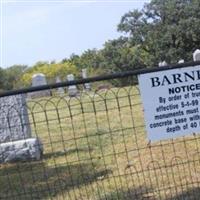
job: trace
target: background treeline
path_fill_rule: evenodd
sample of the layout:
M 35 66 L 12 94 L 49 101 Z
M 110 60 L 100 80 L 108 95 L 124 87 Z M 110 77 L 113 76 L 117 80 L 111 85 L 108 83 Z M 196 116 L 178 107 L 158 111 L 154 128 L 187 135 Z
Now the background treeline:
M 193 52 L 200 47 L 200 0 L 152 0 L 151 3 L 146 4 L 142 10 L 133 10 L 128 12 L 123 15 L 118 25 L 118 31 L 122 33 L 122 36 L 117 39 L 106 41 L 102 50 L 92 49 L 87 50 L 81 55 L 72 54 L 69 58 L 64 58 L 59 64 L 54 61 L 48 62 L 38 62 L 33 66 L 15 65 L 5 69 L 0 68 L 0 90 L 8 90 L 31 85 L 31 78 L 34 73 L 44 73 L 50 83 L 55 81 L 55 77 L 59 76 L 62 80 L 66 80 L 66 75 L 72 73 L 79 78 L 82 68 L 88 68 L 89 75 L 91 76 L 128 70 L 134 70 L 134 68 L 154 67 L 158 65 L 159 62 L 164 60 L 168 63 L 175 63 L 182 58 L 186 61 L 191 61 Z M 122 85 L 126 83 L 118 83 Z

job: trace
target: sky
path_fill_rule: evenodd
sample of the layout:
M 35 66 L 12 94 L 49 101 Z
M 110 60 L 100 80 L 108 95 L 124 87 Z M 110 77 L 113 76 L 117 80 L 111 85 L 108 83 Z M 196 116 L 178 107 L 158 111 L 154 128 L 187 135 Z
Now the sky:
M 90 0 L 86 1 L 76 0 L 71 1 L 65 0 L 52 0 L 48 1 L 40 0 L 0 0 L 1 7 L 0 12 L 1 19 L 0 22 L 1 31 L 0 66 L 4 68 L 16 64 L 22 64 L 31 66 L 40 61 L 54 61 L 58 62 L 65 58 L 69 58 L 72 53 L 78 54 L 79 55 L 88 49 L 101 49 L 106 41 L 117 38 L 123 33 L 117 32 L 117 24 L 119 24 L 121 17 L 130 10 L 142 8 L 145 2 L 149 2 L 149 0 L 106 0 Z

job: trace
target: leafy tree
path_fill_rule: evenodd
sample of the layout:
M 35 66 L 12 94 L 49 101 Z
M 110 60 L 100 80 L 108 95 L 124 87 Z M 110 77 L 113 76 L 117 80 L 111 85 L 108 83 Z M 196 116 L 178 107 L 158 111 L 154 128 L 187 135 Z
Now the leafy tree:
M 88 50 L 82 53 L 80 56 L 75 54 L 72 54 L 69 59 L 64 59 L 63 58 L 62 63 L 69 62 L 73 63 L 77 68 L 77 69 L 79 72 L 79 77 L 81 77 L 81 69 L 86 68 L 87 68 L 89 77 L 90 76 L 95 76 L 103 73 L 106 71 L 102 68 L 102 64 L 104 61 L 104 59 L 101 53 L 101 51 L 96 49 L 91 49 L 93 50 Z
M 196 49 L 200 47 L 200 0 L 152 0 L 151 3 L 145 5 L 144 9 L 141 11 L 136 10 L 128 12 L 121 18 L 121 22 L 118 26 L 118 30 L 127 34 L 131 45 L 140 45 L 141 48 L 151 55 L 151 61 L 152 65 L 157 65 L 160 60 L 165 60 L 169 63 L 172 62 L 176 62 L 180 59 L 191 60 L 192 58 L 192 53 Z
M 0 70 L 0 91 L 3 91 L 5 86 L 5 74 L 3 69 L 1 67 Z
M 22 82 L 21 84 L 20 79 L 23 74 L 27 68 L 27 66 L 25 65 L 14 65 L 8 68 L 4 69 L 4 90 L 9 90 L 18 88 L 22 87 Z
M 51 83 L 55 82 L 56 75 L 57 76 L 59 76 L 62 80 L 66 80 L 67 73 L 68 74 L 72 73 L 76 75 L 78 74 L 76 66 L 69 62 L 64 62 L 66 63 L 57 63 L 53 64 L 43 63 L 38 65 L 38 63 L 34 66 L 30 68 L 25 72 L 21 78 L 21 82 L 22 82 L 24 86 L 31 86 L 32 76 L 37 73 L 41 73 L 45 74 L 47 79 L 49 83 Z
M 98 69 L 96 68 L 100 67 L 100 66 L 103 61 L 103 59 L 101 55 L 99 50 L 95 49 L 90 50 L 90 49 L 82 53 L 82 55 L 78 56 L 80 55 L 72 54 L 70 57 L 69 61 L 73 63 L 73 64 L 77 66 L 77 68 L 81 69 L 86 68 L 93 68 Z
M 149 54 L 142 49 L 141 49 L 139 45 L 135 46 L 131 46 L 129 42 L 126 38 L 120 38 L 115 40 L 111 40 L 105 43 L 104 48 L 105 49 L 102 49 L 101 53 L 104 59 L 103 63 L 101 64 L 103 69 L 104 69 L 104 72 L 109 73 L 126 71 L 131 70 L 133 70 L 137 68 L 144 68 L 148 66 L 148 61 L 149 63 L 150 58 Z M 129 81 L 129 79 L 123 79 L 116 81 L 114 81 L 115 86 L 131 84 L 130 83 L 132 80 L 132 76 Z
M 149 54 L 147 53 L 142 49 L 141 49 L 139 45 L 135 46 L 131 46 L 129 42 L 129 41 L 124 38 L 118 38 L 120 39 L 112 40 L 110 41 L 105 43 L 105 46 L 103 50 L 102 49 L 102 54 L 104 58 L 104 63 L 102 64 L 104 68 L 105 68 L 107 72 L 117 72 L 122 71 L 133 70 L 136 68 L 146 67 L 148 63 L 149 58 Z

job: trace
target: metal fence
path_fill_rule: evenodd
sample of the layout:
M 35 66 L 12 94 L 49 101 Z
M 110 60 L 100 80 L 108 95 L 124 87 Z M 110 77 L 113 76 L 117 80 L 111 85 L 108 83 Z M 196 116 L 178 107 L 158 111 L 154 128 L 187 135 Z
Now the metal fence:
M 126 72 L 81 80 L 8 92 L 0 95 L 6 102 L 8 97 L 25 94 L 46 90 L 51 90 L 51 96 L 42 97 L 26 98 L 26 102 L 20 107 L 16 105 L 15 112 L 11 111 L 15 107 L 11 107 L 6 117 L 10 134 L 15 123 L 9 124 L 13 116 L 16 120 L 22 118 L 22 110 L 26 109 L 26 114 L 29 122 L 21 120 L 22 125 L 16 122 L 24 132 L 24 127 L 28 125 L 31 131 L 30 136 L 20 139 L 39 138 L 42 144 L 43 152 L 40 159 L 30 159 L 24 162 L 14 159 L 10 162 L 0 163 L 0 199 L 52 199 L 87 200 L 121 200 L 144 199 L 200 199 L 200 156 L 199 152 L 200 144 L 200 138 L 198 134 L 181 138 L 162 141 L 149 144 L 146 136 L 141 99 L 137 83 L 137 74 L 172 68 L 196 65 L 200 63 L 191 63 L 174 66 L 148 70 L 137 70 L 133 72 Z M 71 85 L 76 85 L 80 93 L 71 98 L 67 93 L 63 95 L 58 93 L 57 88 L 61 87 L 66 90 Z M 84 83 L 92 83 L 92 91 L 84 91 Z M 1 120 L 0 133 L 6 130 L 2 125 L 4 119 L 0 113 Z M 1 114 L 3 108 L 1 104 Z M 15 143 L 14 138 L 11 143 Z

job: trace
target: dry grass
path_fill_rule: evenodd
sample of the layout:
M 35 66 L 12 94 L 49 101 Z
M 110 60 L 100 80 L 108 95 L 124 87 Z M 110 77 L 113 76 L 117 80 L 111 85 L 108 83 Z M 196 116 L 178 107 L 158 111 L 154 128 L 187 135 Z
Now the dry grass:
M 35 100 L 28 103 L 29 117 L 32 129 L 32 135 L 40 138 L 44 145 L 44 158 L 40 161 L 34 161 L 27 163 L 6 164 L 1 166 L 0 171 L 0 199 L 59 199 L 82 200 L 120 200 L 143 199 L 187 199 L 195 199 L 194 196 L 199 194 L 198 188 L 200 179 L 199 154 L 199 136 L 194 136 L 165 141 L 148 145 L 147 137 L 144 129 L 143 114 L 139 92 L 137 88 L 133 87 L 128 87 L 119 89 L 115 88 L 109 91 L 99 92 L 99 94 L 84 94 L 79 98 L 56 97 L 48 99 Z

